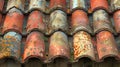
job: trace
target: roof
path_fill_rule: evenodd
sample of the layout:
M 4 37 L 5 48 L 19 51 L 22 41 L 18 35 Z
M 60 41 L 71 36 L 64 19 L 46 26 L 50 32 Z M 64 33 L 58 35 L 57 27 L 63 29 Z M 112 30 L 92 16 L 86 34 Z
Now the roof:
M 0 0 L 0 60 L 3 60 L 2 63 L 7 59 L 9 62 L 8 58 L 13 60 L 21 64 L 19 65 L 25 64 L 25 67 L 29 64 L 33 65 L 35 64 L 30 62 L 36 61 L 35 62 L 39 61 L 39 63 L 44 64 L 40 67 L 44 66 L 48 67 L 54 65 L 55 67 L 60 64 L 64 66 L 65 67 L 75 67 L 79 65 L 82 63 L 86 65 L 86 63 L 89 67 L 96 66 L 100 66 L 100 64 L 104 64 L 103 62 L 109 61 L 108 63 L 114 67 L 117 63 L 119 66 L 120 54 L 119 50 L 120 38 L 119 34 L 120 32 L 120 0 Z M 85 60 L 88 59 L 90 60 Z

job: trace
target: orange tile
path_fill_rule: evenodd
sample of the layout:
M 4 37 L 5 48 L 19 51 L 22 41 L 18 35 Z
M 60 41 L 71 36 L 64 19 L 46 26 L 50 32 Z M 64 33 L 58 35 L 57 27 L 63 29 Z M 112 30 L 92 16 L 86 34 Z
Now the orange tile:
M 113 34 L 107 31 L 103 31 L 99 32 L 96 36 L 97 42 L 97 49 L 100 62 L 101 61 L 108 57 L 113 57 L 118 58 L 119 56 L 118 55 L 118 51 L 116 43 L 114 39 Z
M 31 12 L 28 18 L 27 25 L 27 31 L 28 33 L 34 30 L 43 31 L 41 32 L 45 33 L 46 26 L 44 21 L 43 23 L 43 20 L 44 18 L 42 13 L 38 11 L 34 11 L 32 12 Z
M 109 9 L 108 0 L 90 0 L 90 6 L 92 11 L 94 11 L 98 9 L 103 9 L 109 12 Z
M 7 13 L 3 26 L 2 34 L 3 32 L 3 34 L 9 31 L 15 31 L 19 33 L 22 33 L 22 26 L 23 28 L 22 24 L 23 26 L 24 16 L 18 9 L 14 8 L 10 10 L 8 14 Z
M 82 10 L 77 10 L 72 13 L 71 24 L 72 32 L 71 30 L 72 33 L 70 34 L 73 34 L 81 30 L 83 30 L 87 32 L 92 34 L 92 30 L 90 26 L 89 20 L 87 14 L 87 13 Z
M 24 47 L 23 60 L 23 62 L 25 62 L 31 58 L 37 58 L 40 59 L 43 63 L 45 59 L 45 46 L 44 39 L 44 35 L 38 32 L 34 31 L 32 32 L 27 36 L 26 43 Z

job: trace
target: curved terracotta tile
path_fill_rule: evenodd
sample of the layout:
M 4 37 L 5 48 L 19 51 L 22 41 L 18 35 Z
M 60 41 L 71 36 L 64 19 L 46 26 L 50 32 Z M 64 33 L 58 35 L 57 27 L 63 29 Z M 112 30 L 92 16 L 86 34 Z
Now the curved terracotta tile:
M 64 58 L 70 59 L 70 51 L 68 43 L 68 39 L 66 35 L 62 32 L 58 31 L 59 32 L 55 32 L 50 38 L 49 52 L 48 58 L 49 60 L 47 61 L 50 61 L 54 60 L 54 59 L 59 57 Z
M 21 57 L 21 49 L 20 51 L 21 47 L 21 40 L 22 36 L 19 34 L 15 32 L 11 32 L 13 31 L 6 33 L 3 38 L 2 43 L 0 46 L 1 47 L 0 52 L 0 59 L 9 58 L 14 58 L 12 59 L 16 60 L 20 62 L 20 57 L 21 59 L 20 55 Z
M 118 58 L 119 56 L 118 55 L 118 51 L 116 43 L 112 34 L 113 33 L 111 33 L 107 31 L 102 31 L 96 35 L 97 43 L 97 48 L 99 59 L 100 60 L 104 60 L 104 58 L 109 57 L 113 57 Z
M 90 0 L 91 11 L 94 11 L 98 9 L 103 9 L 109 12 L 109 9 L 108 0 Z
M 94 45 L 92 44 L 92 40 L 90 35 L 86 32 L 82 31 L 81 31 L 77 33 L 73 36 L 73 45 L 74 49 L 73 47 L 74 51 L 74 57 L 75 61 L 77 61 L 81 58 L 86 57 L 90 58 L 90 59 L 95 61 L 95 56 L 94 49 Z
M 71 30 L 72 33 L 70 34 L 73 34 L 81 30 L 83 30 L 87 32 L 92 34 L 92 32 L 91 28 L 89 24 L 89 20 L 87 14 L 87 13 L 82 10 L 77 10 L 73 12 L 72 15 L 71 23 L 72 31 Z
M 76 10 L 77 9 L 82 9 L 87 11 L 86 3 L 85 0 L 70 0 L 70 9 L 72 12 Z
M 45 59 L 45 47 L 44 38 L 43 34 L 42 34 L 38 32 L 31 32 L 27 37 L 26 43 L 24 48 L 23 61 L 24 62 L 31 58 L 37 58 L 41 60 L 42 61 L 46 60 Z
M 66 0 L 50 0 L 50 6 L 49 4 L 50 8 L 49 6 L 51 12 L 57 9 L 62 9 L 60 10 L 66 11 L 67 10 L 66 5 L 67 7 L 66 3 L 67 5 Z
M 30 1 L 29 5 L 29 9 L 27 10 L 31 11 L 36 9 L 41 11 L 44 12 L 45 12 L 46 6 L 46 0 L 28 0 Z
M 112 11 L 115 11 L 120 9 L 120 0 L 111 0 L 111 7 Z
M 12 8 L 6 16 L 4 23 L 2 32 L 3 34 L 9 31 L 15 31 L 21 33 L 22 33 L 22 27 L 24 19 L 24 16 L 18 9 L 14 8 L 13 9 Z
M 8 11 L 13 8 L 14 8 L 14 7 L 23 11 L 24 13 L 24 6 L 25 0 L 8 0 L 6 11 Z
M 48 33 L 46 34 L 50 34 L 56 31 L 60 30 L 66 32 L 68 29 L 68 25 L 66 12 L 65 14 L 64 12 L 60 10 L 55 10 L 57 11 L 52 12 L 50 16 L 50 21 L 48 27 L 49 25 Z
M 94 12 L 93 17 L 93 23 L 94 33 L 97 33 L 103 30 L 107 30 L 113 33 L 114 33 L 113 29 L 112 24 L 110 21 L 109 16 L 107 12 L 103 10 L 98 10 Z
M 31 12 L 28 18 L 27 27 L 27 32 L 30 32 L 36 29 L 40 31 L 45 32 L 45 27 L 46 29 L 45 23 L 43 21 L 44 17 L 43 19 L 43 14 L 41 12 L 37 11 L 32 11 L 34 12 Z
M 114 13 L 113 17 L 114 21 L 115 29 L 117 33 L 120 33 L 120 11 L 118 11 Z
M 0 0 L 0 11 L 2 11 L 4 6 L 4 0 Z

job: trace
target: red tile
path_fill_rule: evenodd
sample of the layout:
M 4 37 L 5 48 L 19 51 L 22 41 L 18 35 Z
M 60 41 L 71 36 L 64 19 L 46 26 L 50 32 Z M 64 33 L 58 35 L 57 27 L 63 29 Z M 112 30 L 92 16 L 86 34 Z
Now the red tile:
M 14 7 L 23 11 L 24 11 L 24 6 L 25 0 L 8 0 L 6 11 L 8 11 L 12 8 L 14 8 Z
M 85 0 L 70 0 L 70 9 L 72 12 L 78 9 L 88 10 L 87 9 Z
M 116 43 L 114 39 L 113 34 L 107 31 L 102 31 L 96 35 L 97 43 L 97 50 L 98 52 L 99 60 L 103 60 L 108 57 L 113 57 L 118 58 L 118 51 Z
M 90 0 L 90 2 L 91 10 L 94 11 L 98 9 L 105 9 L 106 11 L 110 11 L 109 10 L 108 0 Z
M 120 9 L 120 0 L 111 0 L 110 4 L 111 2 L 111 7 L 112 11 L 115 11 Z
M 44 32 L 45 32 L 46 26 L 44 22 L 43 21 L 44 17 L 43 19 L 43 14 L 41 12 L 37 11 L 32 11 L 34 12 L 31 12 L 28 18 L 27 27 L 27 32 L 30 32 L 34 30 L 38 30 Z
M 73 12 L 72 15 L 71 21 L 72 33 L 70 34 L 73 34 L 81 30 L 83 30 L 87 32 L 92 34 L 92 31 L 90 26 L 89 25 L 89 20 L 87 14 L 87 13 L 82 10 L 77 10 Z
M 113 17 L 114 21 L 115 29 L 117 33 L 120 33 L 120 11 L 118 11 L 114 13 Z
M 21 33 L 22 33 L 22 26 L 23 28 L 22 24 L 23 26 L 24 16 L 18 9 L 14 8 L 13 9 L 12 8 L 6 16 L 4 23 L 2 32 L 3 34 L 9 31 L 15 31 Z
M 22 36 L 19 34 L 15 32 L 11 32 L 13 31 L 6 33 L 3 38 L 2 43 L 0 46 L 2 49 L 0 49 L 0 59 L 9 58 L 11 58 L 20 62 L 20 57 L 21 53 L 20 55 L 21 51 L 20 48 L 21 50 L 20 46 L 21 48 L 21 40 Z
M 28 0 L 30 1 L 29 6 L 29 10 L 28 8 L 29 11 L 34 10 L 36 9 L 41 11 L 44 12 L 45 12 L 46 6 L 46 0 Z
M 26 43 L 24 47 L 23 61 L 24 62 L 25 62 L 31 58 L 37 58 L 41 60 L 43 62 L 45 59 L 45 46 L 44 39 L 44 35 L 38 32 L 32 31 L 34 32 L 32 32 L 27 36 Z
M 108 13 L 103 10 L 98 10 L 94 12 L 93 17 L 93 23 L 94 33 L 97 33 L 103 30 L 107 30 L 113 33 L 114 33 L 113 29 L 112 24 L 110 21 Z
M 59 57 L 63 58 L 70 59 L 70 51 L 68 43 L 68 39 L 66 35 L 62 32 L 58 31 L 59 32 L 55 32 L 50 38 L 49 52 L 48 58 L 49 56 L 49 61 L 55 60 L 54 59 Z
M 60 10 L 57 10 L 55 11 L 50 14 L 50 19 L 49 23 L 48 27 L 49 25 L 48 33 L 46 34 L 50 34 L 54 32 L 59 30 L 64 31 L 64 32 L 68 30 L 68 25 L 66 12 L 65 14 L 64 12 Z
M 67 6 L 66 3 L 67 5 L 66 0 L 50 0 L 50 8 L 49 6 L 50 11 L 52 11 L 58 9 L 62 9 L 60 10 L 66 11 L 67 10 L 66 7 Z
M 96 59 L 95 60 L 94 46 L 92 43 L 92 41 L 91 37 L 87 32 L 81 31 L 77 33 L 73 36 L 73 41 L 74 55 L 74 59 L 78 61 L 80 58 L 86 57 L 90 58 L 90 59 L 95 61 Z
M 2 11 L 4 6 L 4 0 L 0 0 L 0 11 Z

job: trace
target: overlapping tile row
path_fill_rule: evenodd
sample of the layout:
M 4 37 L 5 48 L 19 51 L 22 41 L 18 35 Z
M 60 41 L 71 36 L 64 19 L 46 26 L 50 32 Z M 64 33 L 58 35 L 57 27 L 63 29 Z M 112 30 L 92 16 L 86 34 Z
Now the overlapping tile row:
M 66 11 L 67 7 L 66 0 L 50 0 L 49 8 L 51 13 L 46 15 L 45 10 L 46 12 L 46 0 L 29 0 L 27 11 L 28 11 L 27 16 L 28 14 L 27 19 L 25 19 L 24 8 L 25 8 L 24 4 L 25 0 L 8 0 L 7 6 L 6 9 L 7 13 L 4 22 L 2 30 L 3 38 L 1 39 L 0 52 L 0 59 L 8 58 L 12 58 L 20 62 L 25 63 L 30 59 L 32 58 L 36 58 L 43 62 L 44 63 L 50 63 L 58 58 L 59 58 L 67 59 L 68 62 L 73 62 L 71 63 L 77 62 L 82 58 L 86 57 L 93 61 L 100 62 L 98 61 L 102 61 L 106 58 L 109 57 L 113 57 L 117 59 L 117 60 L 120 59 L 119 55 L 119 51 L 117 45 L 115 41 L 114 32 L 114 27 L 117 33 L 120 33 L 119 26 L 120 26 L 119 21 L 120 21 L 119 16 L 120 13 L 119 8 L 119 0 L 112 0 L 111 3 L 111 7 L 114 12 L 113 17 L 114 21 L 114 25 L 113 27 L 112 22 L 110 20 L 109 14 L 109 10 L 108 1 L 106 0 L 90 0 L 90 9 L 92 12 L 92 18 L 93 19 L 89 19 L 89 14 L 87 13 L 88 9 L 86 4 L 86 0 L 70 0 L 70 8 L 71 14 L 68 15 Z M 22 54 L 21 52 L 22 37 L 23 37 L 25 37 L 24 50 Z M 26 34 L 27 35 L 23 36 L 23 28 L 24 20 L 26 23 Z M 0 0 L 0 7 L 1 7 L 0 11 L 2 11 L 4 0 Z M 72 37 L 72 43 L 70 42 L 69 44 L 69 37 Z M 45 43 L 45 38 L 47 37 L 48 38 L 47 42 L 48 44 Z M 0 14 L 0 20 L 2 20 L 2 14 Z M 95 43 L 93 43 L 93 38 L 95 38 Z M 46 18 L 49 19 L 47 23 Z M 73 50 L 73 56 L 72 53 L 72 48 Z M 70 43 L 71 44 L 73 45 L 71 47 Z M 46 56 L 47 54 L 48 52 L 48 56 Z M 48 51 L 45 50 L 48 49 Z
M 92 33 L 92 29 L 90 25 L 90 20 L 89 22 L 88 16 L 86 11 L 87 7 L 86 8 L 85 0 L 71 0 L 71 8 L 69 9 L 73 10 L 72 12 L 71 23 L 70 21 L 71 29 L 71 34 L 73 37 L 73 42 L 72 40 L 73 44 L 72 42 L 74 54 L 74 61 L 77 62 L 82 58 L 88 57 L 90 59 L 94 61 L 96 61 L 95 53 L 94 50 L 94 46 L 92 42 L 92 38 L 91 36 L 93 32 Z
M 98 61 L 102 61 L 106 58 L 111 57 L 113 57 L 118 60 L 119 56 L 118 50 L 113 34 L 114 36 L 114 32 L 115 34 L 112 24 L 113 23 L 109 20 L 111 20 L 109 16 L 109 8 L 107 0 L 101 1 L 103 0 L 96 1 L 98 0 L 94 1 L 96 0 L 91 0 L 91 10 L 94 11 L 93 16 L 93 28 L 96 38 L 96 44 L 98 59 Z M 97 3 L 98 1 L 99 3 L 99 4 Z
M 4 22 L 2 21 L 3 22 L 2 31 L 3 37 L 1 41 L 1 46 L 0 44 L 1 48 L 0 51 L 1 51 L 0 55 L 0 59 L 12 58 L 14 60 L 18 60 L 16 61 L 21 62 L 21 49 L 22 37 L 21 33 L 22 35 L 22 30 L 23 26 L 24 16 L 22 12 L 21 11 L 20 9 L 15 6 L 16 4 L 17 1 L 19 4 L 18 0 L 16 0 L 16 2 L 13 2 L 13 0 L 8 0 L 11 1 L 11 2 L 12 3 L 8 2 L 9 6 L 7 5 L 8 8 L 7 9 L 8 12 L 5 17 Z M 2 3 L 2 0 L 1 1 Z
M 46 50 L 46 45 L 44 39 L 44 35 L 46 31 L 46 23 L 44 21 L 44 17 L 45 17 L 43 12 L 45 12 L 46 8 L 45 10 L 46 5 L 46 1 L 44 0 L 36 0 L 32 1 L 34 0 L 29 0 L 29 3 L 28 12 L 30 12 L 27 20 L 26 29 L 26 33 L 28 34 L 26 40 L 25 46 L 24 47 L 24 51 L 22 57 L 23 55 L 22 59 L 22 63 L 24 63 L 28 61 L 33 58 L 37 58 L 38 59 L 44 63 L 46 60 L 46 53 L 45 48 Z

